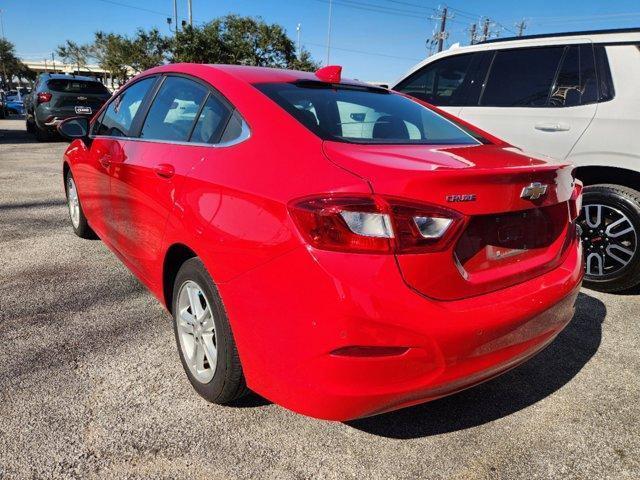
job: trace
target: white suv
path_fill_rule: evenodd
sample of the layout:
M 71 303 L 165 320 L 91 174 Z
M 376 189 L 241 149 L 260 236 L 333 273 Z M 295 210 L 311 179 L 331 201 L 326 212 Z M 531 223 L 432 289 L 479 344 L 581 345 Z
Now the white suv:
M 409 71 L 393 88 L 435 105 L 523 149 L 567 161 L 577 166 L 576 175 L 585 185 L 581 223 L 586 265 L 586 285 L 606 292 L 625 290 L 640 284 L 640 72 L 640 28 L 534 36 L 494 40 L 471 46 L 451 49 L 428 58 Z

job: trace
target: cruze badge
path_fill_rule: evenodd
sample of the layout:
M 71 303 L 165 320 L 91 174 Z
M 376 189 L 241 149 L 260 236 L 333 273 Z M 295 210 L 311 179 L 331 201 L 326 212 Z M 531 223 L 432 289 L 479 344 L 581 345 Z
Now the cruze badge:
M 528 186 L 524 187 L 521 194 L 521 198 L 531 200 L 536 200 L 545 195 L 547 191 L 548 185 L 537 182 L 533 182 Z
M 475 201 L 476 199 L 476 195 L 474 194 L 451 194 L 446 196 L 445 198 L 447 202 L 464 202 Z

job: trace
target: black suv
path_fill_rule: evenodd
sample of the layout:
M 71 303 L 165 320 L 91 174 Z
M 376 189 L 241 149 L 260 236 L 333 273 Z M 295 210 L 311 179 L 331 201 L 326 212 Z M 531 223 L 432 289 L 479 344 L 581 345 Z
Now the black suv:
M 59 123 L 69 117 L 85 115 L 91 117 L 110 98 L 111 94 L 103 84 L 93 78 L 73 75 L 53 74 L 40 74 L 32 93 L 25 98 L 26 128 L 28 132 L 35 133 L 38 140 L 43 141 L 49 139 Z

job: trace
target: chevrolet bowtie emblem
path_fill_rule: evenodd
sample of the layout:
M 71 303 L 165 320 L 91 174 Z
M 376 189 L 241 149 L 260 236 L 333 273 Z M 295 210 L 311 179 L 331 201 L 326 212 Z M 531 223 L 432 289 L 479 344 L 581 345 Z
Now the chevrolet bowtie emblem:
M 545 195 L 547 191 L 548 185 L 537 182 L 533 182 L 528 186 L 524 187 L 521 194 L 521 198 L 531 200 L 538 200 L 541 196 Z

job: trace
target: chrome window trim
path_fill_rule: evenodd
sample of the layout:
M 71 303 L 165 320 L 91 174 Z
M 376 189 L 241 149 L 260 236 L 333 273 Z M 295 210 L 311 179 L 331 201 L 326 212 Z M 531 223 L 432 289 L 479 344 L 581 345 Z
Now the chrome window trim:
M 92 139 L 118 139 L 130 141 L 152 143 L 156 143 L 172 145 L 195 146 L 201 146 L 217 148 L 223 148 L 233 146 L 248 140 L 251 136 L 250 128 L 244 119 L 242 119 L 241 130 L 240 135 L 236 138 L 227 142 L 223 142 L 214 144 L 209 143 L 181 141 L 159 140 L 146 138 L 146 139 L 134 137 L 101 135 L 89 136 Z

